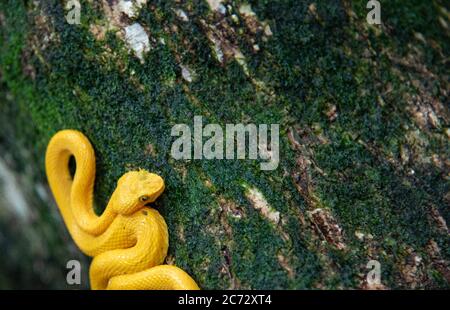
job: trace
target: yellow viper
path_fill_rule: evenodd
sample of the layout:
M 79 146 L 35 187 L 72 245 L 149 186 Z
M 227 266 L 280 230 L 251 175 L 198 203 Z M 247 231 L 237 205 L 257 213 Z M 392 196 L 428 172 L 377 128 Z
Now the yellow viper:
M 118 181 L 117 186 L 101 216 L 96 215 L 93 208 L 93 197 L 95 173 L 95 153 L 89 140 L 80 132 L 73 130 L 63 130 L 54 135 L 48 144 L 45 161 L 47 178 L 52 192 L 70 234 L 77 245 L 86 255 L 93 257 L 89 272 L 91 289 L 182 289 L 191 290 L 199 288 L 193 279 L 180 268 L 169 265 L 163 265 L 168 249 L 168 230 L 165 221 L 158 211 L 147 206 L 159 197 L 165 188 L 163 179 L 157 175 L 143 170 L 127 172 Z M 72 155 L 75 159 L 77 170 L 72 178 L 69 168 L 69 161 Z

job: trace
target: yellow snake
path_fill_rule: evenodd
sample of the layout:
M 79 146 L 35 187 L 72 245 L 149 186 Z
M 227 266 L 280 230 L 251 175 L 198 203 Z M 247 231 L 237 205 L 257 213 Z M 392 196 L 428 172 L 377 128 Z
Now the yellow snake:
M 168 248 L 168 233 L 167 226 L 162 216 L 155 209 L 148 207 L 148 204 L 154 202 L 163 191 L 165 187 L 163 179 L 157 175 L 143 170 L 127 172 L 120 178 L 104 212 L 100 217 L 96 215 L 93 208 L 93 194 L 96 164 L 94 150 L 88 139 L 80 132 L 73 130 L 64 130 L 59 132 L 51 139 L 47 148 L 45 164 L 48 181 L 64 221 L 77 246 L 87 255 L 93 257 L 89 272 L 91 289 L 199 289 L 194 280 L 180 268 L 169 265 L 160 265 L 164 262 Z M 72 155 L 75 159 L 77 167 L 73 178 L 70 173 L 69 162 Z

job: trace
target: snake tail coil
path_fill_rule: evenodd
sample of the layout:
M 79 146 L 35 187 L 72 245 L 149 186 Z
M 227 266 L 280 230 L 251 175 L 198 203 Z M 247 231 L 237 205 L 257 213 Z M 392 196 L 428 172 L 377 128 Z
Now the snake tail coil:
M 154 289 L 158 290 L 171 289 L 194 290 L 199 288 L 194 280 L 185 272 L 179 268 L 171 265 L 163 265 L 168 249 L 169 240 L 166 222 L 159 212 L 149 206 L 161 195 L 165 187 L 163 179 L 159 176 L 144 170 L 127 172 L 120 178 L 104 212 L 99 216 L 94 212 L 93 203 L 95 172 L 96 167 L 94 150 L 88 139 L 80 132 L 73 130 L 63 130 L 54 135 L 47 148 L 45 161 L 47 177 L 50 187 L 68 230 L 73 239 L 82 252 L 93 258 L 89 271 L 91 289 Z M 76 167 L 74 177 L 70 174 L 69 161 L 72 155 L 75 159 Z

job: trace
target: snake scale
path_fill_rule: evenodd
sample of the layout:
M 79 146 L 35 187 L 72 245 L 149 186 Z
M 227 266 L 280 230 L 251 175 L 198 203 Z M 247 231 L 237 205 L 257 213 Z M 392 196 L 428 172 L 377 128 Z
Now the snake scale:
M 167 225 L 159 212 L 147 206 L 160 196 L 165 187 L 163 179 L 157 175 L 143 170 L 126 172 L 117 182 L 117 186 L 101 216 L 96 215 L 93 208 L 94 183 L 96 166 L 94 149 L 88 139 L 80 132 L 73 130 L 63 130 L 54 135 L 48 144 L 45 161 L 47 177 L 52 192 L 70 234 L 77 245 L 86 255 L 93 257 L 89 272 L 91 289 L 187 289 L 199 289 L 195 281 L 185 272 L 179 268 L 171 265 L 162 265 L 167 254 L 169 241 Z M 70 174 L 69 161 L 72 155 L 75 159 L 76 167 L 74 177 Z

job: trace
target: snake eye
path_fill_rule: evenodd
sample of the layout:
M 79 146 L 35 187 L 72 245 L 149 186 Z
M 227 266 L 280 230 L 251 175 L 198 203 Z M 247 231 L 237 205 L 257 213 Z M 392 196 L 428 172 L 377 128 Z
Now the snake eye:
M 144 202 L 144 203 L 149 199 L 148 196 L 144 196 L 146 195 L 142 196 L 139 198 L 140 202 Z

